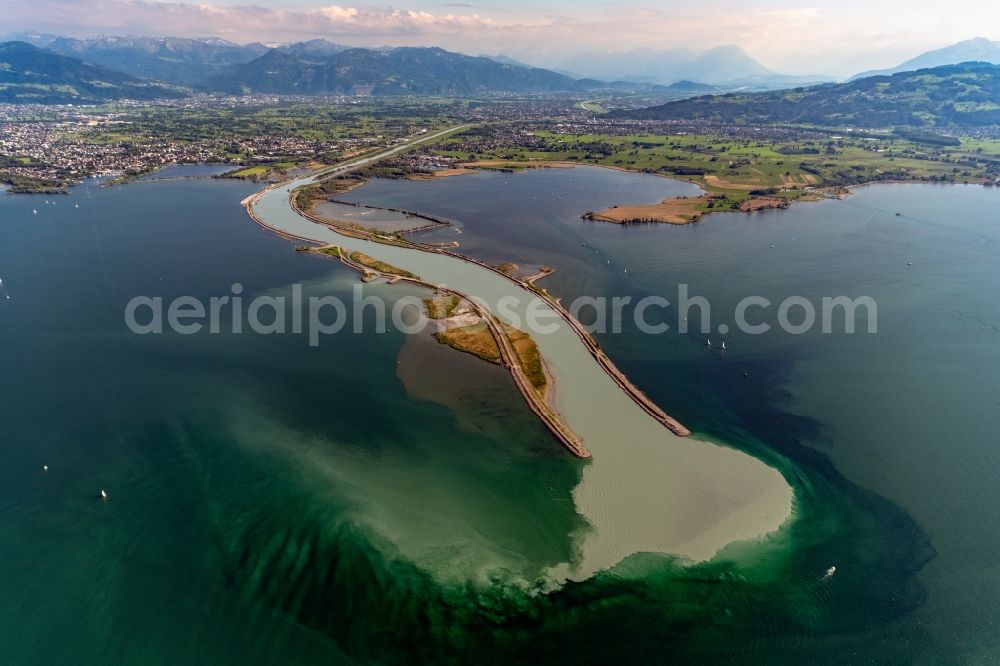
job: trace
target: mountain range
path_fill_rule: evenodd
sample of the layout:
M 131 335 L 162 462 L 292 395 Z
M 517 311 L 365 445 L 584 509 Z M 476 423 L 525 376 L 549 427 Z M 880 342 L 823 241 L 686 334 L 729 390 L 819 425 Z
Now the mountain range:
M 246 62 L 265 53 L 269 49 L 261 44 L 240 45 L 218 39 L 152 38 L 134 38 L 106 37 L 84 40 L 60 37 L 44 45 L 45 50 L 76 58 L 129 74 L 136 77 L 154 79 L 182 86 L 194 86 L 212 73 L 220 71 L 228 65 Z
M 577 89 L 579 84 L 574 79 L 549 70 L 502 63 L 490 58 L 466 56 L 434 47 L 400 47 L 389 50 L 349 49 L 320 59 L 306 58 L 275 49 L 249 62 L 229 68 L 205 82 L 204 88 L 238 95 L 251 92 L 307 95 L 330 94 L 463 96 L 495 92 L 519 93 L 569 91 Z
M 236 65 L 246 64 L 274 49 L 314 64 L 352 48 L 322 39 L 287 44 L 237 43 L 218 38 L 136 37 L 105 36 L 80 39 L 43 33 L 21 32 L 4 36 L 4 40 L 24 41 L 48 50 L 120 71 L 141 78 L 150 78 L 181 86 L 198 87 Z M 555 71 L 570 78 L 643 84 L 646 91 L 656 85 L 666 85 L 684 80 L 730 88 L 770 89 L 830 80 L 821 76 L 796 77 L 773 73 L 737 46 L 727 45 L 700 52 L 681 49 L 638 49 L 627 51 L 585 51 L 545 58 L 543 68 Z M 539 69 L 503 54 L 483 56 L 501 64 Z M 369 50 L 388 52 L 395 49 L 384 47 Z
M 553 61 L 553 70 L 534 67 L 504 55 L 469 56 L 434 47 L 353 48 L 321 39 L 287 44 L 237 43 L 215 38 L 101 37 L 82 39 L 21 32 L 22 41 L 0 44 L 0 101 L 33 101 L 49 103 L 92 102 L 125 98 L 174 97 L 199 91 L 239 94 L 260 93 L 310 95 L 408 95 L 457 96 L 551 92 L 649 92 L 676 96 L 736 92 L 710 104 L 657 106 L 663 113 L 686 113 L 729 121 L 767 116 L 793 121 L 796 115 L 832 123 L 836 107 L 844 122 L 861 115 L 865 124 L 920 124 L 916 119 L 957 123 L 980 117 L 966 111 L 985 112 L 989 89 L 931 86 L 933 92 L 954 93 L 962 108 L 950 114 L 937 97 L 917 99 L 901 78 L 882 83 L 897 94 L 895 109 L 889 97 L 863 83 L 858 89 L 814 84 L 817 77 L 790 77 L 771 72 L 736 46 L 717 47 L 701 53 L 672 49 L 593 54 L 592 64 L 602 78 L 581 78 L 556 70 L 562 61 Z M 921 69 L 923 64 L 949 64 L 970 54 L 987 62 L 1000 62 L 1000 43 L 978 38 L 921 55 L 888 71 Z M 854 113 L 836 100 L 849 92 L 865 102 Z M 753 89 L 776 92 L 771 97 L 742 94 Z M 565 57 L 578 64 L 588 64 L 579 53 Z M 900 117 L 907 107 L 918 116 Z M 736 104 L 750 104 L 747 109 L 735 109 Z M 796 86 L 794 94 L 779 90 Z
M 482 94 L 522 94 L 544 92 L 656 92 L 677 95 L 679 90 L 650 84 L 577 79 L 549 70 L 533 67 L 502 56 L 468 56 L 433 47 L 351 48 L 320 39 L 272 47 L 261 44 L 240 45 L 217 39 L 147 38 L 108 37 L 82 40 L 46 35 L 24 35 L 46 48 L 15 42 L 19 60 L 5 63 L 8 84 L 38 85 L 34 77 L 43 72 L 50 87 L 43 99 L 48 103 L 69 103 L 119 99 L 126 96 L 121 85 L 130 80 L 132 84 L 166 91 L 165 96 L 202 91 L 235 94 L 264 93 L 298 95 L 403 95 L 464 96 Z M 85 59 L 95 86 L 85 90 L 78 85 L 84 80 L 70 75 L 62 89 L 57 86 L 69 60 L 82 66 Z M 13 101 L 25 96 L 23 91 L 14 96 L 0 92 L 0 100 Z M 699 93 L 715 89 L 692 84 Z
M 309 95 L 438 95 L 459 96 L 479 94 L 607 90 L 620 92 L 657 90 L 651 84 L 611 83 L 588 79 L 578 80 L 549 70 L 533 67 L 502 56 L 468 56 L 433 47 L 352 48 L 320 39 L 270 47 L 259 43 L 241 45 L 219 39 L 104 37 L 83 40 L 42 34 L 21 33 L 35 44 L 9 42 L 19 61 L 6 62 L 7 84 L 37 85 L 36 76 L 43 72 L 50 87 L 46 95 L 36 97 L 48 103 L 90 102 L 124 97 L 124 82 L 162 90 L 174 97 L 182 87 L 190 92 L 261 93 Z M 81 88 L 82 78 L 70 75 L 61 89 L 55 87 L 69 60 L 90 67 L 90 78 L 97 87 Z M 0 100 L 29 99 L 22 90 L 16 95 L 0 91 Z
M 229 66 L 247 63 L 270 51 L 272 47 L 258 42 L 241 44 L 217 38 L 141 37 L 106 36 L 83 39 L 36 33 L 14 33 L 9 39 L 26 42 L 49 51 L 99 65 L 137 77 L 153 79 L 181 86 L 194 87 L 219 74 Z M 322 39 L 314 39 L 308 41 L 272 46 L 279 50 L 297 57 L 322 59 L 351 48 Z
M 638 110 L 617 112 L 614 116 L 623 118 L 693 120 L 738 124 L 762 124 L 787 123 L 881 128 L 898 126 L 921 127 L 968 127 L 1000 124 L 1000 65 L 973 62 L 865 78 L 839 84 L 827 84 L 781 91 L 742 93 L 696 97 Z
M 1000 41 L 993 41 L 982 37 L 963 41 L 946 47 L 926 52 L 906 61 L 895 67 L 882 70 L 873 70 L 856 74 L 851 80 L 881 75 L 889 75 L 901 72 L 942 66 L 967 62 L 985 62 L 993 64 L 1000 64 Z
M 577 77 L 583 76 L 607 80 L 618 80 L 667 85 L 684 80 L 730 88 L 741 87 L 767 88 L 830 81 L 830 76 L 791 76 L 775 73 L 757 61 L 737 45 L 723 45 L 700 52 L 687 49 L 659 49 L 643 48 L 628 50 L 582 51 L 545 59 L 549 66 L 558 71 Z
M 0 102 L 23 103 L 90 103 L 113 99 L 149 99 L 182 97 L 190 92 L 179 87 L 147 79 L 142 79 L 104 67 L 37 48 L 25 42 L 8 42 L 0 44 Z

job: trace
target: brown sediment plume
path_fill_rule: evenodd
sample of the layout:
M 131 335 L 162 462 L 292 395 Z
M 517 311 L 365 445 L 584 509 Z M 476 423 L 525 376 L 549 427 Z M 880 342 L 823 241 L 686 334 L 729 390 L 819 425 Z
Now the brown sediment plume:
M 591 454 L 582 441 L 566 424 L 550 403 L 553 382 L 534 343 L 526 333 L 506 326 L 480 305 L 456 291 L 444 290 L 404 271 L 393 273 L 383 264 L 377 269 L 358 261 L 358 252 L 348 253 L 331 244 L 314 249 L 315 253 L 337 258 L 346 265 L 361 272 L 365 281 L 382 277 L 394 282 L 403 280 L 430 288 L 460 299 L 478 318 L 478 322 L 451 329 L 450 333 L 442 337 L 435 336 L 439 341 L 487 360 L 494 360 L 493 351 L 483 334 L 488 332 L 496 348 L 496 360 L 509 369 L 517 387 L 530 408 L 568 451 L 577 457 L 590 458 Z M 473 328 L 482 325 L 482 331 Z

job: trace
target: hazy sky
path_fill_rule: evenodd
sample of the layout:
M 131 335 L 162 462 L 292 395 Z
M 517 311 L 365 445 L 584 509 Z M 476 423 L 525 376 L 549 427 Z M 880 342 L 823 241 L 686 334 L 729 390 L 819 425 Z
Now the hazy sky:
M 627 50 L 642 47 L 704 49 L 723 44 L 738 44 L 769 68 L 782 73 L 848 75 L 864 69 L 894 65 L 925 50 L 978 36 L 1000 39 L 1000 3 L 977 0 L 809 0 L 799 3 L 765 0 L 719 2 L 711 0 L 661 1 L 562 0 L 441 2 L 413 0 L 344 0 L 338 5 L 325 0 L 203 0 L 191 2 L 166 0 L 0 0 L 0 32 L 34 30 L 79 36 L 102 34 L 218 36 L 235 41 L 290 41 L 321 37 L 351 45 L 436 45 L 473 54 L 500 53 L 543 66 L 557 54 L 578 50 Z

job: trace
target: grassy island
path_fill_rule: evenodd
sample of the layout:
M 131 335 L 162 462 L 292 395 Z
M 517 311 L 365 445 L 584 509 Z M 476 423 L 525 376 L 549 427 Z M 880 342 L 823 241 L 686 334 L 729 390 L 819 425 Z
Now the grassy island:
M 498 270 L 508 275 L 512 275 L 517 272 L 520 268 L 518 264 L 511 262 L 502 262 L 496 266 L 497 270 Z
M 429 318 L 442 321 L 446 327 L 434 334 L 434 338 L 441 343 L 494 363 L 500 363 L 503 357 L 494 332 L 480 316 L 475 314 L 457 295 L 424 299 Z M 513 360 L 520 366 L 534 390 L 543 396 L 548 383 L 548 377 L 539 351 L 536 344 L 529 334 L 506 324 L 501 324 L 499 330 L 507 339 L 507 349 L 517 357 Z
M 346 252 L 336 245 L 328 245 L 314 249 L 304 245 L 296 248 L 297 251 L 317 253 L 339 259 L 346 264 L 363 272 L 367 269 L 388 275 L 414 279 L 420 279 L 415 274 L 382 261 L 378 260 L 358 251 Z
M 298 189 L 295 193 L 295 203 L 298 208 L 305 211 L 310 210 L 315 204 L 327 201 L 330 197 L 345 193 L 366 182 L 358 177 L 348 176 L 329 178 L 315 184 Z
M 418 278 L 415 274 L 387 263 L 380 261 L 358 251 L 353 251 L 347 257 L 350 261 L 375 271 L 407 278 Z
M 541 355 L 535 342 L 528 333 L 504 324 L 503 328 L 517 356 L 523 370 L 534 388 L 540 393 L 544 393 L 548 384 L 548 378 Z
M 456 296 L 448 296 L 449 297 L 423 299 L 424 304 L 427 310 L 428 317 L 432 319 L 445 319 L 454 315 L 460 304 L 461 300 Z
M 434 338 L 439 342 L 447 345 L 457 350 L 471 354 L 492 363 L 501 363 L 501 353 L 492 332 L 484 321 L 467 326 L 450 328 L 434 333 Z

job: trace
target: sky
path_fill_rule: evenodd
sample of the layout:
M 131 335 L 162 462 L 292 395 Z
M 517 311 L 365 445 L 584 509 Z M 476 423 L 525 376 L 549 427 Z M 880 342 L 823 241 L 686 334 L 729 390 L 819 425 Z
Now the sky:
M 476 0 L 449 2 L 410 0 L 342 0 L 340 5 L 327 0 L 0 0 L 0 33 L 29 30 L 81 37 L 100 35 L 173 36 L 216 36 L 243 43 L 297 41 L 320 37 L 352 46 L 436 46 L 471 54 L 502 54 L 539 66 L 567 66 L 572 52 L 678 48 L 698 51 L 721 45 L 736 44 L 773 71 L 790 74 L 820 74 L 844 77 L 862 70 L 893 66 L 924 51 L 979 36 L 1000 40 L 1000 4 L 974 0 L 809 0 L 802 2 L 751 0 L 720 2 L 713 0 L 623 0 Z

